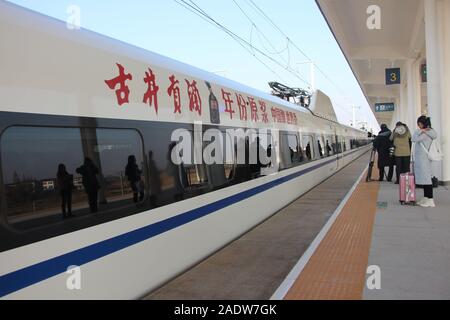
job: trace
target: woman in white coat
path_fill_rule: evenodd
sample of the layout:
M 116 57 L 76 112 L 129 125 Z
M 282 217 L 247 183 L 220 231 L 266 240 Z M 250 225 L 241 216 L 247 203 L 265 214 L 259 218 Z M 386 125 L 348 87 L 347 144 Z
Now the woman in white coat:
M 430 117 L 420 116 L 417 121 L 418 128 L 414 133 L 411 140 L 415 144 L 413 157 L 415 178 L 416 185 L 422 186 L 424 190 L 424 198 L 417 202 L 418 205 L 424 207 L 435 207 L 433 196 L 431 161 L 429 160 L 427 150 L 429 150 L 433 140 L 437 138 L 437 134 L 431 127 Z

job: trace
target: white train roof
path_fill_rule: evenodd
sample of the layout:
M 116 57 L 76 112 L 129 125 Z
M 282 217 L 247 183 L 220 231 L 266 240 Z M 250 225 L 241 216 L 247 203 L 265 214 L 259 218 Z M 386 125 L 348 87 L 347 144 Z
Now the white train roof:
M 171 73 L 180 81 L 179 86 L 189 86 L 188 81 L 208 82 L 212 85 L 214 93 L 219 101 L 221 90 L 232 90 L 234 101 L 241 94 L 246 98 L 253 97 L 267 103 L 267 108 L 283 106 L 281 112 L 287 114 L 292 121 L 285 123 L 297 126 L 297 116 L 309 118 L 310 112 L 305 108 L 239 83 L 158 54 L 88 30 L 69 30 L 64 22 L 0 0 L 0 34 L 4 40 L 0 44 L 2 60 L 0 64 L 4 72 L 0 75 L 0 91 L 8 102 L 3 110 L 29 112 L 29 106 L 40 100 L 47 102 L 43 107 L 35 112 L 72 115 L 116 117 L 165 121 L 205 121 L 206 112 L 198 119 L 191 114 L 180 116 L 176 114 L 167 108 L 155 108 L 157 119 L 143 107 L 142 95 L 146 89 L 143 79 L 145 72 L 153 71 L 158 81 L 159 90 L 156 95 L 164 107 L 171 103 L 173 97 L 164 93 L 170 85 L 168 78 Z M 105 82 L 110 81 L 119 74 L 120 67 L 124 68 L 124 74 L 130 75 L 129 86 L 132 96 L 126 108 L 122 107 L 111 107 L 115 99 L 114 93 L 115 85 L 108 88 Z M 199 92 L 205 111 L 209 93 L 207 88 L 204 84 Z M 181 88 L 180 99 L 184 102 L 183 109 L 187 108 L 186 101 L 191 99 L 188 88 Z M 225 125 L 236 125 L 238 110 L 234 110 L 236 119 L 230 119 L 220 122 Z M 41 75 L 41 83 L 29 84 L 29 76 Z M 16 81 L 15 86 L 8 86 L 8 82 L 12 75 Z M 71 79 L 64 77 L 61 69 L 66 70 Z M 250 115 L 247 115 L 241 123 L 249 121 Z M 256 113 L 257 121 L 261 121 L 261 115 Z M 221 114 L 225 107 L 219 103 Z M 82 105 L 80 100 L 91 106 Z M 148 102 L 152 108 L 151 97 Z

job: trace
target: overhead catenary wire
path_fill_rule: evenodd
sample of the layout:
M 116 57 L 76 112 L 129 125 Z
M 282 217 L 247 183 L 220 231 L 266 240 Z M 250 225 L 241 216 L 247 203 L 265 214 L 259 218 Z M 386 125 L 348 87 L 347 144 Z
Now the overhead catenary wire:
M 238 35 L 233 32 L 229 29 L 214 19 L 192 0 L 188 1 L 204 16 L 210 20 L 215 25 L 227 33 L 231 36 L 237 41 L 243 43 L 249 47 L 252 51 L 256 51 L 260 54 L 267 58 L 282 68 L 285 69 L 306 84 L 309 84 L 307 80 L 306 80 L 296 71 L 282 64 L 266 54 L 256 47 Z M 178 0 L 184 3 L 186 3 L 185 0 Z M 257 58 L 255 54 L 253 53 L 254 57 Z M 256 28 L 256 23 L 255 26 Z
M 277 73 L 259 58 L 255 53 L 250 50 L 251 49 L 255 51 L 280 67 L 284 69 L 303 82 L 308 85 L 309 85 L 308 81 L 306 80 L 297 72 L 284 65 L 258 48 L 254 46 L 246 40 L 236 34 L 213 18 L 193 1 L 189 0 L 190 4 L 185 0 L 173 0 L 178 4 L 182 6 L 216 27 L 225 32 L 237 42 L 248 52 L 255 58 L 279 78 L 284 81 L 281 76 Z
M 300 52 L 309 62 L 313 63 L 315 67 L 324 77 L 326 79 L 338 90 L 341 94 L 346 95 L 344 91 L 315 63 L 313 61 L 296 43 L 292 41 L 289 37 L 264 11 L 252 0 L 245 0 L 253 6 L 256 11 L 257 12 L 264 18 L 281 34 L 287 39 L 288 43 L 292 44 L 292 46 Z
M 251 50 L 244 45 L 237 39 L 231 34 L 227 32 L 240 46 L 250 54 L 259 62 L 277 77 L 284 81 L 282 76 L 280 75 L 269 66 L 252 52 Z M 198 16 L 202 19 L 211 24 L 217 27 L 217 25 L 213 23 L 210 19 L 206 18 L 204 15 L 199 13 L 198 10 L 193 9 L 190 5 L 183 3 L 178 0 L 173 0 L 177 3 L 185 8 Z
M 270 54 L 279 55 L 283 58 L 280 54 L 286 51 L 288 47 L 285 48 L 281 50 L 277 50 L 275 47 L 267 37 L 259 28 L 257 25 L 250 17 L 245 11 L 238 3 L 236 0 L 232 0 L 238 8 L 251 24 L 253 29 L 254 27 L 258 33 L 258 36 L 262 45 L 266 51 Z M 266 49 L 259 35 L 261 35 L 274 51 L 272 52 Z M 288 62 L 283 59 L 286 63 Z

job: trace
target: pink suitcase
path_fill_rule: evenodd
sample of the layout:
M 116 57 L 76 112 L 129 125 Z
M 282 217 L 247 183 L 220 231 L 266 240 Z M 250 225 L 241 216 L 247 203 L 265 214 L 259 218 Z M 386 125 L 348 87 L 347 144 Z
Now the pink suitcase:
M 400 202 L 402 205 L 407 204 L 412 204 L 414 205 L 416 201 L 415 184 L 415 178 L 413 173 L 403 173 L 405 174 L 400 174 L 399 189 L 400 198 Z

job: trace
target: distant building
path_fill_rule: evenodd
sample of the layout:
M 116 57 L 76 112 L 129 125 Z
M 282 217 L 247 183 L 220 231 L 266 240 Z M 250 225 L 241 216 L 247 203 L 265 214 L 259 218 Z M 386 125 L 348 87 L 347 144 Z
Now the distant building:
M 51 191 L 55 190 L 55 181 L 53 180 L 46 180 L 42 181 L 42 187 L 44 191 Z
M 82 179 L 82 177 L 80 176 L 78 177 L 74 177 L 73 182 L 73 186 L 74 184 L 75 189 L 79 190 L 83 190 Z

